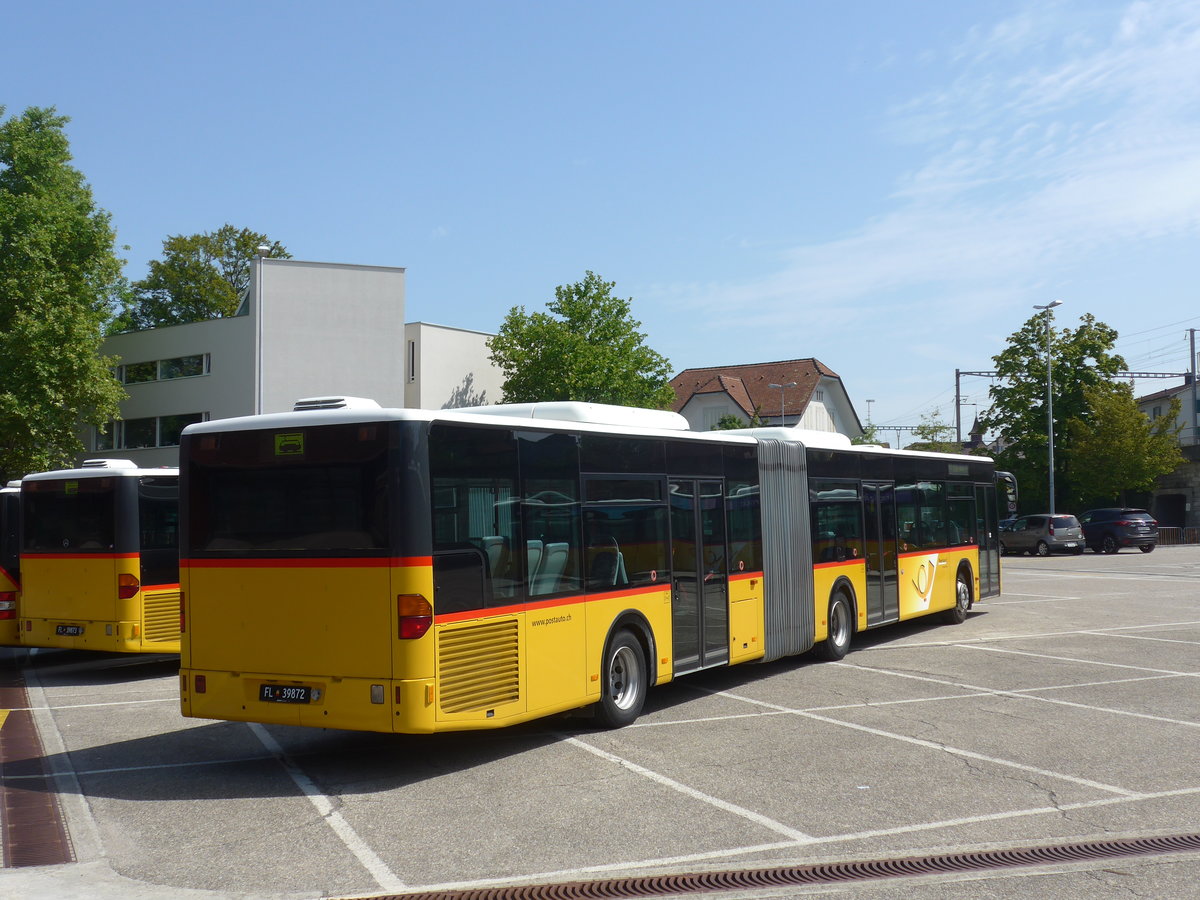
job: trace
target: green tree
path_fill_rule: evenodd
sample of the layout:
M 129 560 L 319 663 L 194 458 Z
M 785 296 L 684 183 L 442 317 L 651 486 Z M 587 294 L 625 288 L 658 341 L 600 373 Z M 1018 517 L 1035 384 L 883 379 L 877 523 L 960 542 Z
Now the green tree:
M 1033 513 L 1048 508 L 1047 343 L 1049 339 L 1052 366 L 1056 499 L 1056 509 L 1064 498 L 1079 496 L 1074 480 L 1077 466 L 1072 450 L 1072 437 L 1065 424 L 1072 419 L 1090 423 L 1091 409 L 1086 394 L 1089 388 L 1102 392 L 1114 390 L 1113 377 L 1126 367 L 1123 357 L 1112 352 L 1118 332 L 1086 313 L 1077 328 L 1050 329 L 1047 333 L 1047 312 L 1034 314 L 1008 341 L 1006 348 L 994 358 L 999 381 L 990 388 L 992 407 L 980 417 L 984 428 L 999 435 L 998 468 L 1015 473 L 1020 487 L 1022 509 Z
M 132 284 L 125 307 L 109 328 L 111 333 L 195 322 L 235 315 L 250 281 L 251 263 L 260 246 L 266 246 L 265 255 L 277 258 L 291 258 L 284 246 L 260 233 L 226 224 L 214 232 L 169 236 L 163 243 L 163 259 L 150 261 L 146 278 Z
M 760 407 L 756 407 L 751 415 L 749 423 L 745 422 L 735 414 L 730 413 L 722 416 L 714 426 L 709 430 L 732 430 L 755 427 L 761 427 L 763 424 L 760 414 Z
M 954 427 L 942 421 L 938 410 L 922 416 L 922 423 L 912 431 L 918 440 L 909 444 L 906 449 L 928 451 L 944 453 L 963 453 L 963 446 L 952 438 Z
M 1071 418 L 1067 425 L 1075 473 L 1072 501 L 1080 508 L 1126 500 L 1126 491 L 1144 492 L 1152 490 L 1157 476 L 1171 472 L 1185 461 L 1178 442 L 1179 426 L 1174 425 L 1180 409 L 1179 397 L 1173 399 L 1166 415 L 1152 422 L 1138 409 L 1131 386 L 1117 383 L 1112 390 L 1085 388 L 1085 397 L 1089 405 L 1089 417 Z
M 81 423 L 101 425 L 117 415 L 122 389 L 109 370 L 115 361 L 98 356 L 103 324 L 111 314 L 123 262 L 116 254 L 109 214 L 95 206 L 91 190 L 71 161 L 65 126 L 69 120 L 51 108 L 32 108 L 3 122 L 4 108 L 0 106 L 0 480 L 67 465 L 83 448 L 77 434 Z
M 669 383 L 670 361 L 645 345 L 639 322 L 630 317 L 632 299 L 621 299 L 612 294 L 616 282 L 606 282 L 589 270 L 582 282 L 555 288 L 555 299 L 547 304 L 548 312 L 526 313 L 524 306 L 511 308 L 496 335 L 488 341 L 491 358 L 504 374 L 502 402 L 582 401 L 661 409 L 669 408 L 676 397 Z
M 864 427 L 862 435 L 850 439 L 852 445 L 884 445 L 885 443 L 881 438 L 878 427 L 872 423 L 869 423 Z

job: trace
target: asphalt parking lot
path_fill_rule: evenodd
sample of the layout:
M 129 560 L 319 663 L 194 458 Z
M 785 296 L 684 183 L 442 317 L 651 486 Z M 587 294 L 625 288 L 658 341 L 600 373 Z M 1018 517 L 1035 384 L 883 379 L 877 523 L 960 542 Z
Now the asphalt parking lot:
M 585 719 L 556 719 L 505 731 L 416 737 L 280 728 L 184 719 L 178 713 L 176 660 L 0 649 L 0 664 L 23 674 L 48 773 L 67 823 L 74 863 L 0 869 L 0 896 L 30 898 L 319 898 L 579 881 L 623 876 L 725 871 L 1062 845 L 1083 841 L 1167 837 L 1200 832 L 1200 547 L 1163 547 L 1150 554 L 1004 559 L 1004 597 L 977 606 L 964 625 L 902 625 L 861 636 L 841 664 L 802 659 L 704 673 L 655 690 L 640 722 L 617 732 L 598 731 Z M 733 896 L 832 895 L 950 897 L 976 896 L 1200 897 L 1200 852 L 1171 853 L 727 894 Z M 25 770 L 7 758 L 0 771 L 5 787 L 33 785 Z

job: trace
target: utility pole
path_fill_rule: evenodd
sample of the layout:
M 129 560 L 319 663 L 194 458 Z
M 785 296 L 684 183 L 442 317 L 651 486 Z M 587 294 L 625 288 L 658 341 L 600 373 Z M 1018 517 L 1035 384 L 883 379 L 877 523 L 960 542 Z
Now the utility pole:
M 1200 429 L 1198 421 L 1200 417 L 1200 403 L 1197 398 L 1197 366 L 1196 343 L 1196 329 L 1192 327 L 1189 331 L 1190 339 L 1191 380 L 1192 422 L 1192 444 L 1200 444 Z

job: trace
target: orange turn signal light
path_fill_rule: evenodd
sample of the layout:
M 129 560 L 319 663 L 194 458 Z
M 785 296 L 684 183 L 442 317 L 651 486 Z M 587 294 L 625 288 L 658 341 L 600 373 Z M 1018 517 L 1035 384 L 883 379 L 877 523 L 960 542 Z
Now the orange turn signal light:
M 424 596 L 417 594 L 402 594 L 397 596 L 398 624 L 398 636 L 402 639 L 416 639 L 421 637 L 428 631 L 432 624 L 432 606 Z

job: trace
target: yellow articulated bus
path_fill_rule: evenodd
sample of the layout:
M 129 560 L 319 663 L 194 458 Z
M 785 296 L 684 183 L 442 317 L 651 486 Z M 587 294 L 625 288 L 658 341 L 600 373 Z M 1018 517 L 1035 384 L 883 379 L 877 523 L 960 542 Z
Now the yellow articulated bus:
M 20 643 L 29 646 L 137 653 L 179 653 L 179 571 L 178 567 L 179 481 L 177 468 L 141 469 L 129 460 L 87 460 L 83 468 L 26 475 L 21 484 L 22 521 Z
M 18 615 L 20 596 L 20 501 L 19 481 L 12 481 L 0 490 L 0 645 L 11 646 L 19 644 Z
M 591 705 L 604 725 L 623 726 L 639 716 L 649 687 L 697 670 L 816 651 L 830 659 L 843 657 L 857 631 L 930 614 L 961 623 L 974 602 L 1000 592 L 997 482 L 991 459 L 851 446 L 844 436 L 780 429 L 693 433 L 676 413 L 573 403 L 498 406 L 452 411 L 382 409 L 370 401 L 331 398 L 299 403 L 293 412 L 201 423 L 186 428 L 181 445 L 182 713 L 194 717 L 407 733 L 499 727 Z

